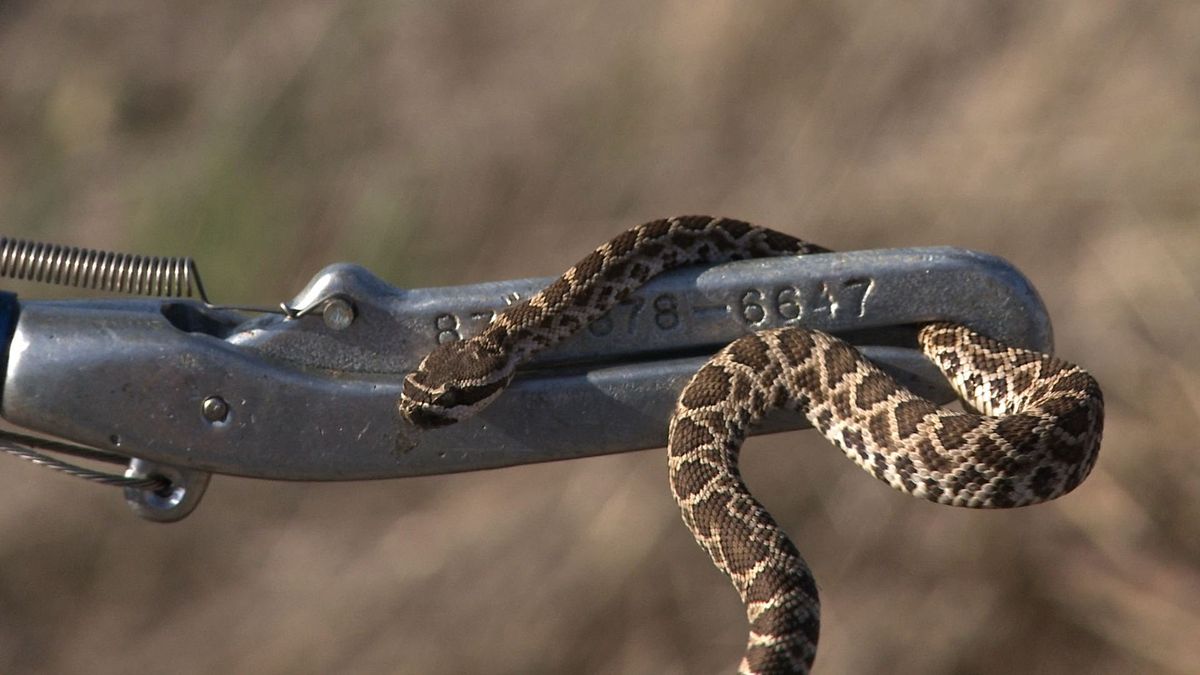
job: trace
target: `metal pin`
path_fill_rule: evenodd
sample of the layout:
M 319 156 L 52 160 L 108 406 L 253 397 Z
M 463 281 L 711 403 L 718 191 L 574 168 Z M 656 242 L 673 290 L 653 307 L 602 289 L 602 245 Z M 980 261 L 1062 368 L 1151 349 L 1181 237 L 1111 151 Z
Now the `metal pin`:
M 353 305 L 345 299 L 338 297 L 330 299 L 324 303 L 322 314 L 326 326 L 335 331 L 339 331 L 349 327 L 354 320 L 355 316 L 355 311 Z

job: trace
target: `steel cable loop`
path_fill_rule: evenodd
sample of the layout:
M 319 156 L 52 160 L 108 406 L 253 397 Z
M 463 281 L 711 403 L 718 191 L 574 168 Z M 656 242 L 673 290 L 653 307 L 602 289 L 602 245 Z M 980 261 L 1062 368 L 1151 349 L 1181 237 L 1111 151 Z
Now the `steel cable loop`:
M 100 484 L 117 487 L 156 491 L 169 487 L 170 482 L 160 477 L 131 478 L 118 474 L 108 473 L 69 463 L 44 453 L 53 452 L 68 454 L 89 460 L 123 465 L 128 463 L 130 458 L 96 449 L 10 432 L 0 431 L 0 450 L 38 465 L 53 469 L 72 476 Z

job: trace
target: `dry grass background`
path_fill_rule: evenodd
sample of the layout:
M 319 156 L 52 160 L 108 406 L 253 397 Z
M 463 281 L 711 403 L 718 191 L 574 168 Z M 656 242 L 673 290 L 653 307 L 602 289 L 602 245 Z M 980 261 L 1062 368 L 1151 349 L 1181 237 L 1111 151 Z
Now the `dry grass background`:
M 622 228 L 659 215 L 708 211 L 769 224 L 840 249 L 951 244 L 1006 256 L 1038 285 L 1054 318 L 1059 351 L 1097 374 L 1110 402 L 1106 443 L 1094 475 L 1075 493 L 1052 505 L 996 514 L 950 509 L 903 497 L 860 472 L 811 432 L 753 439 L 744 458 L 749 481 L 815 566 L 825 606 L 819 670 L 826 673 L 1194 673 L 1200 671 L 1200 354 L 1200 4 L 1077 0 L 1050 2 L 516 2 L 508 3 L 355 1 L 37 3 L 0 1 L 0 221 L 6 234 L 199 259 L 212 296 L 226 302 L 272 303 L 289 297 L 325 262 L 358 260 L 397 285 L 429 285 L 555 273 Z M 459 476 L 353 484 L 280 484 L 218 477 L 196 515 L 173 527 L 139 522 L 116 494 L 7 459 L 0 470 L 0 673 L 217 673 L 700 673 L 730 671 L 744 645 L 745 629 L 737 597 L 690 539 L 667 492 L 664 452 L 649 452 Z

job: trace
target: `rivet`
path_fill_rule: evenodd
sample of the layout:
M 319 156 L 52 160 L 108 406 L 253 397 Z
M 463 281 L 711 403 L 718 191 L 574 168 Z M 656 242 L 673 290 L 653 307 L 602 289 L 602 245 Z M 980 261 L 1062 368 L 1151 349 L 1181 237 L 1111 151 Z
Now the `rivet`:
M 211 422 L 222 422 L 227 419 L 229 411 L 229 407 L 225 400 L 218 396 L 211 396 L 204 399 L 202 406 L 202 413 L 205 419 Z

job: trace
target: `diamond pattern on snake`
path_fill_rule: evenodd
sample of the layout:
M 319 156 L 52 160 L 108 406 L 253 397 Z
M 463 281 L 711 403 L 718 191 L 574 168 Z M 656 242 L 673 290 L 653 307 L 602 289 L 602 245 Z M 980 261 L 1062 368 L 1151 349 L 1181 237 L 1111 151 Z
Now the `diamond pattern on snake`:
M 1081 368 L 1049 355 L 1008 346 L 961 325 L 938 322 L 920 328 L 917 342 L 972 411 L 945 410 L 902 387 L 850 345 L 829 334 L 797 326 L 768 330 L 738 338 L 710 359 L 685 386 L 669 424 L 668 461 L 671 488 L 687 526 L 719 570 L 729 577 L 744 603 L 750 631 L 739 674 L 809 673 L 817 652 L 820 607 L 814 577 L 796 547 L 744 484 L 738 469 L 739 451 L 748 429 L 774 407 L 801 411 L 818 431 L 867 472 L 900 491 L 938 503 L 973 508 L 1012 508 L 1054 499 L 1080 485 L 1096 462 L 1103 424 L 1103 398 L 1097 382 Z M 404 381 L 398 408 L 405 419 L 425 430 L 448 425 L 472 416 L 502 393 L 519 365 L 595 321 L 655 275 L 680 266 L 752 258 L 823 253 L 829 250 L 780 232 L 732 219 L 687 215 L 640 224 L 603 244 L 539 293 L 501 312 L 478 336 L 437 346 Z

